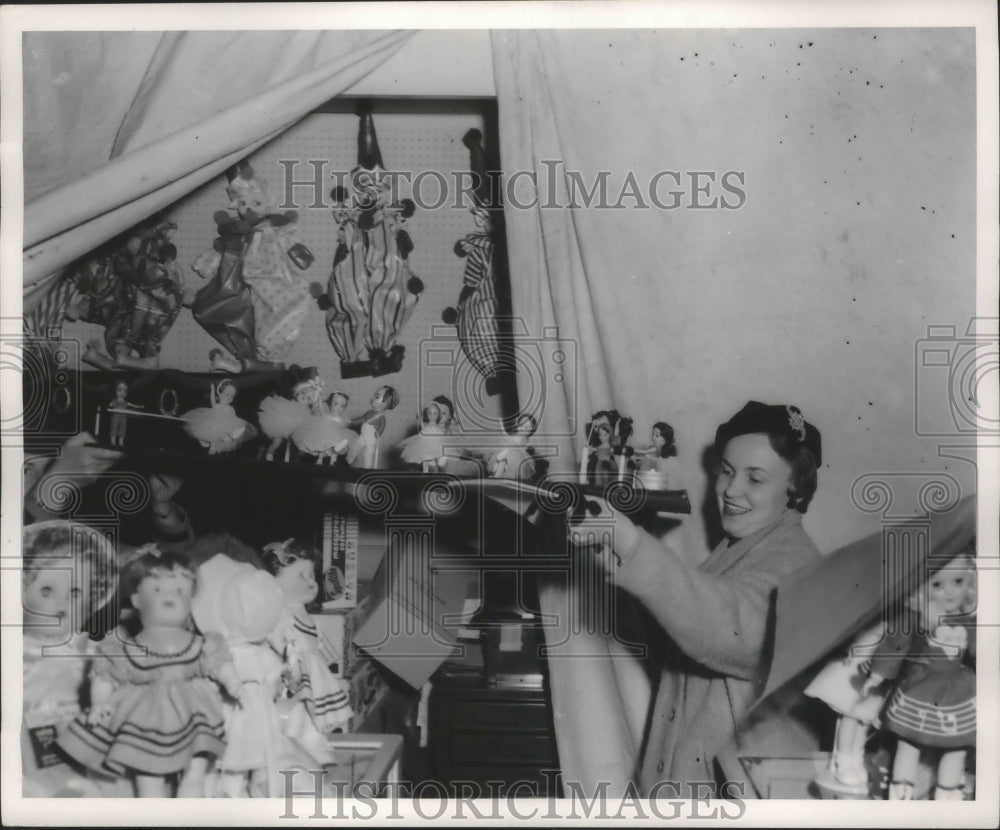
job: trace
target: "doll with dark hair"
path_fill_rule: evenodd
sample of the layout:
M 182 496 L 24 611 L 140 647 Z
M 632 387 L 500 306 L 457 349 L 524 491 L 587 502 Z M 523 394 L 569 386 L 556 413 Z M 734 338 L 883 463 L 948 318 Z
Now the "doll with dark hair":
M 494 451 L 488 456 L 487 473 L 491 478 L 502 478 L 517 479 L 529 481 L 535 478 L 536 468 L 534 455 L 528 441 L 537 429 L 537 420 L 530 414 L 525 413 L 518 417 L 508 433 L 508 445 Z
M 362 450 L 360 454 L 361 466 L 372 470 L 378 466 L 379 439 L 386 429 L 387 421 L 386 412 L 396 408 L 399 402 L 398 392 L 392 387 L 385 385 L 375 390 L 371 400 L 371 408 L 359 418 L 351 422 L 351 428 L 356 429 L 360 433 Z
M 660 420 L 653 425 L 651 433 L 651 443 L 648 448 L 636 450 L 637 475 L 645 487 L 652 490 L 684 490 L 678 471 L 677 450 L 673 427 Z
M 216 635 L 202 636 L 191 631 L 191 608 L 195 585 L 195 570 L 186 556 L 149 549 L 130 561 L 121 574 L 122 591 L 138 614 L 142 629 L 132 637 L 123 629 L 100 643 L 92 671 L 90 712 L 75 719 L 60 735 L 59 744 L 66 753 L 91 769 L 133 777 L 139 797 L 170 797 L 169 777 L 180 774 L 177 797 L 204 796 L 204 781 L 210 759 L 221 755 L 225 747 L 221 701 L 200 678 L 215 678 L 233 698 L 239 699 L 243 690 L 224 640 Z
M 581 460 L 581 477 L 591 484 L 603 484 L 620 476 L 625 464 L 625 459 L 633 451 L 626 445 L 633 432 L 633 421 L 616 410 L 603 410 L 595 413 L 585 428 L 585 442 Z

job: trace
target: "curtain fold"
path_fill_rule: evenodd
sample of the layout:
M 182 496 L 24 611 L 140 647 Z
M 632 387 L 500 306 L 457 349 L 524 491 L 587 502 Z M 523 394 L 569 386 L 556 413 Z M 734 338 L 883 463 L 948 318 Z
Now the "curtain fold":
M 413 32 L 182 32 L 157 35 L 145 67 L 120 57 L 125 45 L 106 33 L 90 63 L 74 54 L 52 54 L 63 49 L 93 50 L 95 43 L 60 40 L 60 33 L 35 33 L 25 37 L 25 178 L 24 258 L 25 314 L 44 292 L 36 290 L 61 268 L 109 238 L 177 200 L 284 131 L 313 109 L 353 85 L 400 49 Z M 93 106 L 105 106 L 105 119 L 88 114 L 85 134 L 59 109 L 77 85 L 88 93 L 104 83 L 120 93 L 93 98 Z M 48 126 L 36 160 L 34 137 L 42 133 L 42 123 Z M 72 142 L 85 142 L 84 149 L 59 147 Z M 120 95 L 131 96 L 125 109 Z M 234 54 L 254 59 L 233 61 Z M 96 161 L 109 150 L 111 157 Z

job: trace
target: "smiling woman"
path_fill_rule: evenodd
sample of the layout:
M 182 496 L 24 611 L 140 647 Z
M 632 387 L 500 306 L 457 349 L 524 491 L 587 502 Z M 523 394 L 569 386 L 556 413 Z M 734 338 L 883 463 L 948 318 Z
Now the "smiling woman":
M 773 591 L 779 580 L 820 555 L 800 522 L 815 492 L 821 455 L 820 435 L 796 407 L 750 402 L 716 432 L 715 449 L 718 459 L 715 488 L 725 540 L 696 568 L 604 503 L 600 515 L 584 519 L 571 533 L 583 542 L 593 526 L 607 526 L 609 513 L 614 520 L 614 557 L 605 549 L 600 558 L 611 580 L 640 599 L 663 629 L 650 634 L 657 640 L 668 634 L 671 652 L 660 668 L 660 680 L 648 723 L 638 781 L 644 796 L 702 797 L 708 790 L 726 796 L 715 777 L 715 754 L 737 739 L 740 723 L 760 691 L 769 651 L 768 622 Z

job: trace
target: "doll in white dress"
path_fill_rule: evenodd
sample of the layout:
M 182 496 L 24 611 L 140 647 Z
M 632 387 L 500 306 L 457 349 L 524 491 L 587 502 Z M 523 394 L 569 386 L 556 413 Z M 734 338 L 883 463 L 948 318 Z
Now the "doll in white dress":
M 442 421 L 441 407 L 432 400 L 424 406 L 421 412 L 420 429 L 418 433 L 403 440 L 398 446 L 402 460 L 406 463 L 420 465 L 423 473 L 438 472 L 444 467 L 447 460 L 444 456 L 445 427 Z
M 225 380 L 211 388 L 211 407 L 201 407 L 190 410 L 182 416 L 185 422 L 184 431 L 208 448 L 209 454 L 223 453 L 232 451 L 246 438 L 251 425 L 237 415 L 233 406 L 237 391 L 235 384 L 231 381 Z
M 525 414 L 518 417 L 511 432 L 507 437 L 507 445 L 495 450 L 488 455 L 487 466 L 487 475 L 492 478 L 531 480 L 535 474 L 535 459 L 528 442 L 538 427 L 533 415 Z
M 276 394 L 271 395 L 261 401 L 258 412 L 258 420 L 261 430 L 270 441 L 265 456 L 268 461 L 273 460 L 275 453 L 282 443 L 286 443 L 286 461 L 291 444 L 291 437 L 295 430 L 310 417 L 312 411 L 311 406 L 318 393 L 319 385 L 318 378 L 300 380 L 292 388 L 292 399 Z

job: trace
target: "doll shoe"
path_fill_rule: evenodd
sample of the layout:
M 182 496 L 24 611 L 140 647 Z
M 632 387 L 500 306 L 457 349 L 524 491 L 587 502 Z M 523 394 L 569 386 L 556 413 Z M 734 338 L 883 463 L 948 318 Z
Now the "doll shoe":
M 914 785 L 911 781 L 891 781 L 889 787 L 888 800 L 913 800 L 914 794 Z
M 860 789 L 867 791 L 869 782 L 868 773 L 864 766 L 863 758 L 834 754 L 832 760 L 833 772 L 836 779 L 850 789 Z

